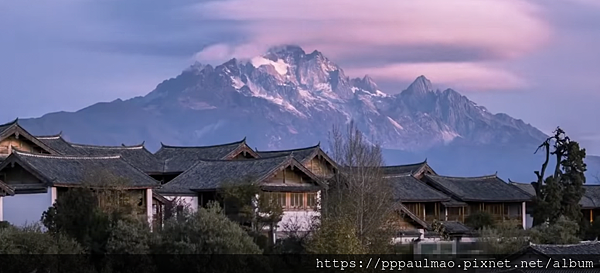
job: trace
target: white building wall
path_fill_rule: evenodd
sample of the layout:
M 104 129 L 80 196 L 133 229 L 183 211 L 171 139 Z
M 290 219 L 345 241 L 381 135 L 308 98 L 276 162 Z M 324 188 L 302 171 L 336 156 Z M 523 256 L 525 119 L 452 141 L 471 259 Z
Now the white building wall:
M 53 193 L 55 194 L 57 190 L 54 190 L 50 187 L 46 193 L 28 194 L 17 194 L 13 196 L 5 196 L 3 202 L 3 219 L 14 225 L 19 226 L 30 224 L 39 223 L 43 214 L 52 204 L 56 197 Z
M 317 211 L 306 210 L 302 211 L 284 211 L 282 219 L 278 224 L 277 231 L 287 232 L 285 231 L 310 231 L 312 226 L 315 224 L 318 219 L 314 219 L 321 214 Z
M 163 196 L 166 198 L 171 201 L 178 199 L 179 205 L 183 205 L 184 206 L 192 212 L 194 212 L 198 210 L 199 198 L 198 196 Z
M 525 225 L 526 223 L 525 228 L 528 229 L 529 229 L 533 227 L 533 218 L 531 214 L 526 214 L 526 220 Z

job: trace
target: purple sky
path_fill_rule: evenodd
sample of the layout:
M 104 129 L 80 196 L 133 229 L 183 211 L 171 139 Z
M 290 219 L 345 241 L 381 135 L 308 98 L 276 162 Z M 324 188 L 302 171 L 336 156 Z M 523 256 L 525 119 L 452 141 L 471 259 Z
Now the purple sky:
M 451 87 L 494 112 L 504 112 L 530 123 L 548 133 L 559 124 L 594 154 L 600 154 L 600 49 L 600 0 L 454 0 L 403 0 L 357 1 L 335 0 L 324 1 L 236 0 L 208 1 L 179 0 L 167 1 L 145 0 L 58 0 L 50 1 L 9 0 L 0 2 L 0 85 L 3 104 L 0 113 L 0 122 L 20 117 L 35 117 L 54 111 L 73 111 L 97 102 L 145 95 L 161 81 L 176 75 L 195 60 L 216 64 L 231 57 L 246 57 L 260 54 L 268 47 L 280 44 L 299 44 L 307 50 L 318 49 L 353 76 L 371 75 L 390 93 L 397 93 L 416 77 L 423 73 L 440 88 Z

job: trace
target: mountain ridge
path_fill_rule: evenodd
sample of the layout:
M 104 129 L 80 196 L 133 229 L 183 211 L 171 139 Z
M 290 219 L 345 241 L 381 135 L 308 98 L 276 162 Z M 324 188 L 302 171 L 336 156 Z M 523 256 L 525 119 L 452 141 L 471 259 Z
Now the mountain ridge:
M 177 76 L 161 82 L 147 95 L 124 100 L 118 99 L 111 102 L 98 103 L 72 113 L 64 112 L 51 113 L 36 119 L 24 120 L 24 124 L 35 134 L 53 134 L 62 130 L 67 138 L 77 142 L 103 145 L 146 142 L 152 150 L 161 142 L 171 145 L 206 145 L 222 143 L 248 137 L 249 142 L 264 150 L 285 149 L 313 145 L 318 142 L 325 143 L 332 125 L 339 125 L 354 120 L 360 130 L 389 150 L 417 154 L 438 150 L 458 149 L 455 153 L 465 154 L 462 147 L 478 150 L 493 147 L 507 147 L 506 150 L 538 146 L 547 136 L 532 125 L 503 113 L 493 114 L 453 89 L 434 90 L 430 81 L 422 74 L 404 90 L 393 95 L 381 91 L 375 81 L 367 75 L 355 78 L 346 77 L 344 70 L 316 50 L 307 54 L 301 47 L 287 45 L 271 48 L 263 55 L 247 59 L 232 59 L 219 65 L 195 63 L 186 68 Z

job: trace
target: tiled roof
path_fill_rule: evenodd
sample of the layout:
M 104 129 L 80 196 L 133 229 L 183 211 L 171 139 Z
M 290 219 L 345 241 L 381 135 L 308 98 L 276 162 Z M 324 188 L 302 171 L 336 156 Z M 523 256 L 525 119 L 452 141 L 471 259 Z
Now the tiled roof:
M 528 183 L 522 183 L 514 182 L 509 179 L 509 184 L 516 187 L 517 188 L 523 192 L 531 196 L 532 197 L 534 197 L 536 194 L 535 190 L 532 184 Z
M 153 155 L 164 164 L 163 168 L 164 172 L 182 172 L 188 169 L 200 160 L 223 160 L 244 145 L 246 145 L 245 138 L 243 140 L 236 142 L 224 144 L 208 146 L 169 146 L 161 143 L 161 148 Z
M 437 202 L 450 201 L 450 197 L 429 186 L 428 185 L 409 174 L 404 175 L 386 178 L 391 182 L 394 189 L 394 193 L 396 198 L 402 202 Z
M 431 185 L 443 192 L 465 202 L 473 201 L 502 202 L 516 202 L 529 201 L 531 197 L 514 187 L 506 183 L 495 175 L 476 177 L 455 177 L 432 175 L 425 175 L 426 179 L 431 182 Z
M 250 183 L 258 183 L 265 179 L 276 172 L 290 165 L 297 169 L 301 170 L 320 186 L 325 186 L 320 184 L 320 180 L 293 158 L 289 156 L 276 157 L 242 160 L 202 160 L 198 161 L 190 168 L 169 182 L 163 185 L 159 192 L 165 194 L 188 194 L 194 191 L 213 190 L 220 188 L 225 184 Z M 287 186 L 284 184 L 279 185 L 268 185 L 271 186 Z M 310 187 L 310 191 L 315 190 Z
M 581 199 L 579 203 L 583 208 L 587 209 L 596 208 L 600 208 L 600 185 L 583 185 L 585 192 Z M 518 188 L 532 197 L 536 196 L 535 195 L 535 190 L 533 185 L 524 183 L 512 182 L 511 180 L 510 184 Z
M 558 255 L 598 255 L 600 258 L 600 242 L 596 241 L 591 242 L 587 242 L 578 244 L 562 245 L 556 245 L 534 244 L 529 246 L 529 249 L 541 254 L 549 256 Z
M 37 176 L 44 182 L 52 185 L 71 186 L 81 185 L 82 182 L 93 183 L 93 175 L 97 172 L 105 172 L 122 181 L 123 187 L 136 188 L 149 188 L 158 187 L 160 183 L 118 156 L 93 157 L 83 156 L 58 156 L 33 154 L 15 151 L 0 165 L 0 170 L 8 166 L 10 162 L 15 162 L 30 172 Z
M 426 229 L 430 229 L 430 227 L 426 222 L 421 219 L 407 208 L 406 206 L 400 203 L 396 203 L 397 208 L 399 212 L 400 212 L 404 215 L 408 216 L 412 221 L 420 225 L 420 227 Z
M 18 123 L 18 119 L 14 119 L 16 120 L 3 124 L 0 125 L 0 135 L 1 135 L 12 126 L 17 124 Z
M 427 166 L 428 166 L 427 161 L 426 159 L 425 161 L 418 163 L 411 164 L 401 165 L 386 166 L 382 167 L 383 173 L 386 176 L 392 176 L 409 174 L 413 174 L 417 173 Z
M 17 118 L 13 121 L 5 124 L 0 125 L 0 140 L 1 140 L 14 134 L 18 134 L 21 137 L 23 137 L 32 142 L 36 145 L 40 147 L 47 152 L 51 154 L 61 154 L 51 147 L 47 145 L 30 134 L 29 132 L 19 125 Z
M 6 184 L 2 181 L 0 179 L 0 196 L 10 195 L 14 195 L 14 189 L 10 187 L 10 186 Z
M 163 171 L 163 164 L 150 152 L 145 148 L 144 143 L 137 145 L 125 146 L 127 145 L 115 146 L 108 146 L 81 144 L 71 143 L 62 138 L 61 134 L 47 136 L 36 136 L 37 139 L 61 153 L 61 155 L 68 156 L 89 156 L 93 157 L 106 156 L 115 156 L 119 155 L 128 162 L 147 173 L 159 173 Z
M 450 201 L 442 202 L 442 206 L 443 205 L 446 207 L 464 207 L 468 206 L 468 204 L 457 200 L 453 198 L 451 198 Z
M 459 234 L 469 234 L 474 232 L 473 229 L 472 229 L 457 221 L 443 221 L 439 222 L 441 223 L 447 233 L 452 235 Z
M 580 202 L 580 204 L 582 207 L 587 209 L 592 208 L 600 208 L 600 185 L 582 185 L 585 190 L 584 196 L 582 198 Z
M 288 150 L 266 151 L 256 151 L 262 158 L 275 157 L 279 157 L 283 156 L 292 155 L 297 160 L 302 163 L 313 158 L 320 149 L 320 143 L 316 145 L 309 147 L 293 149 Z
M 63 155 L 79 155 L 79 151 L 78 151 L 71 146 L 69 142 L 68 142 L 63 138 L 62 137 L 62 133 L 60 133 L 56 135 L 42 136 L 35 136 L 35 139 L 36 138 L 45 144 L 49 146 Z
M 120 146 L 106 146 L 86 145 L 69 143 L 77 151 L 79 155 L 95 157 L 120 155 L 124 160 L 147 173 L 159 173 L 163 171 L 163 164 L 150 152 L 145 148 L 144 143 L 137 145 L 128 146 L 124 145 Z

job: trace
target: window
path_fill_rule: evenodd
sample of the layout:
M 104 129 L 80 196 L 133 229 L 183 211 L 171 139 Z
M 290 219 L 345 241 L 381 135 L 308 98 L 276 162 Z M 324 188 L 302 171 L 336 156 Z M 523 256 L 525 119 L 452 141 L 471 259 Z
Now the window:
M 293 208 L 303 208 L 304 204 L 303 205 L 303 200 L 304 194 L 300 193 L 290 193 L 290 207 Z
M 277 204 L 284 208 L 287 206 L 286 193 L 274 193 L 274 196 L 273 196 L 277 202 Z
M 317 204 L 317 194 L 315 193 L 307 193 L 306 196 L 307 196 L 306 201 L 307 199 L 306 204 L 307 208 L 315 208 Z

